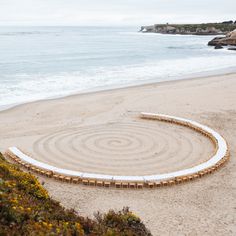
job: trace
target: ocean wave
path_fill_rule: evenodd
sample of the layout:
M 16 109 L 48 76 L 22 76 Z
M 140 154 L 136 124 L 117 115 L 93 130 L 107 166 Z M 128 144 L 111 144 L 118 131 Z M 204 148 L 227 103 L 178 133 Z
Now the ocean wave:
M 38 34 L 42 34 L 42 32 L 10 32 L 8 33 L 0 33 L 0 36 L 9 36 L 24 35 L 31 35 Z
M 7 83 L 1 80 L 0 94 L 0 105 L 8 105 L 16 103 L 22 103 L 31 100 L 36 100 L 59 96 L 64 96 L 73 93 L 82 92 L 90 90 L 100 90 L 101 88 L 120 87 L 151 82 L 158 82 L 178 79 L 180 76 L 203 72 L 208 72 L 216 70 L 225 69 L 231 67 L 235 67 L 236 63 L 236 59 L 235 55 L 229 55 L 224 57 L 202 57 L 171 60 L 165 60 L 153 62 L 138 64 L 118 66 L 103 67 L 101 66 L 85 71 L 66 72 L 55 74 L 46 74 L 20 73 L 13 75 L 9 75 L 12 80 L 4 79 L 9 82 Z

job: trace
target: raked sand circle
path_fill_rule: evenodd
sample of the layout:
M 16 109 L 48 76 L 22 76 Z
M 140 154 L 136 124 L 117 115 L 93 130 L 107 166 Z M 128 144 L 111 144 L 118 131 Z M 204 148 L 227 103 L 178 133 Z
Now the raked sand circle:
M 43 136 L 35 140 L 32 144 L 31 155 L 37 160 L 34 164 L 27 160 L 23 160 L 45 171 L 52 170 L 56 177 L 61 177 L 66 176 L 68 181 L 72 181 L 70 177 L 78 177 L 84 182 L 88 183 L 96 184 L 96 180 L 104 180 L 103 185 L 107 180 L 111 184 L 122 182 L 143 182 L 144 184 L 151 181 L 156 182 L 163 180 L 172 180 L 182 176 L 198 174 L 202 171 L 209 169 L 228 156 L 228 149 L 224 139 L 212 130 L 195 122 L 193 122 L 179 118 L 153 114 L 142 114 L 142 119 L 121 123 L 114 123 L 104 124 L 86 127 L 80 127 L 63 130 Z M 196 168 L 198 166 L 208 162 L 213 157 L 219 158 L 215 163 Z M 17 149 L 11 148 L 10 152 L 21 158 L 21 154 L 16 155 Z M 185 173 L 181 172 L 184 170 L 190 170 Z M 221 147 L 221 153 L 217 153 Z M 165 174 L 170 177 L 164 178 Z M 158 122 L 156 120 L 169 122 Z M 222 147 L 217 144 L 221 143 Z M 157 178 L 161 176 L 161 180 Z M 173 173 L 178 173 L 172 176 Z
M 37 157 L 39 160 L 58 167 L 80 171 L 100 174 L 119 175 L 145 175 L 149 174 L 162 173 L 179 170 L 196 164 L 213 153 L 213 145 L 203 136 L 185 128 L 156 123 L 152 121 L 147 124 L 147 121 L 143 122 L 118 123 L 113 123 L 86 127 L 62 131 L 44 136 L 33 143 L 33 156 Z

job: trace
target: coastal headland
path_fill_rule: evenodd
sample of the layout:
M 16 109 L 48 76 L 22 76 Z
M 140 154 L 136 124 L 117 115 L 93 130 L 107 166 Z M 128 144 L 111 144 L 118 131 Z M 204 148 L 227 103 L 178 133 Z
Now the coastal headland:
M 148 26 L 142 26 L 140 30 L 140 32 L 147 33 L 153 33 L 172 34 L 193 35 L 213 35 L 226 34 L 236 29 L 236 21 L 226 21 L 228 22 L 216 23 L 212 23 L 192 24 L 168 24 L 170 23 L 164 24 L 156 24 Z
M 210 46 L 215 46 L 215 49 L 222 49 L 224 45 L 225 46 L 236 46 L 236 21 L 225 21 L 227 22 L 218 23 L 214 23 L 192 24 L 157 24 L 149 26 L 142 26 L 140 30 L 140 32 L 145 33 L 153 33 L 168 34 L 191 35 L 222 35 L 217 37 L 216 37 L 209 41 L 208 44 Z M 236 50 L 236 48 L 234 47 L 230 47 L 229 50 Z

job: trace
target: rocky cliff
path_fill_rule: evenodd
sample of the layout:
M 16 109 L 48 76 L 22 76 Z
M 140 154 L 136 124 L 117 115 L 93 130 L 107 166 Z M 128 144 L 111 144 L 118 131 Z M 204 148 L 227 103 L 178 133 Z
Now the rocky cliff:
M 149 33 L 149 32 L 153 33 L 172 34 L 194 35 L 213 35 L 226 34 L 232 31 L 236 28 L 236 22 L 230 21 L 226 21 L 228 22 L 216 23 L 196 24 L 157 24 L 150 26 L 142 26 L 140 30 L 141 32 L 145 33 Z

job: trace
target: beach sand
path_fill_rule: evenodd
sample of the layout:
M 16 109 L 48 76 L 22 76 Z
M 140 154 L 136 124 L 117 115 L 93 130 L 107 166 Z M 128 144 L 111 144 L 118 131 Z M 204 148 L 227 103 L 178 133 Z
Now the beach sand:
M 191 119 L 211 127 L 224 136 L 228 142 L 231 153 L 231 159 L 228 164 L 214 174 L 193 182 L 178 186 L 149 190 L 123 190 L 96 188 L 62 183 L 43 177 L 39 177 L 52 197 L 61 202 L 65 207 L 74 208 L 82 215 L 91 217 L 95 211 L 105 212 L 111 209 L 120 210 L 124 205 L 128 207 L 141 218 L 154 235 L 236 235 L 236 174 L 235 170 L 236 144 L 236 73 L 218 76 L 168 82 L 70 96 L 65 98 L 41 101 L 21 105 L 5 111 L 0 112 L 0 151 L 4 152 L 9 146 L 17 146 L 30 153 L 36 159 L 64 168 L 110 174 L 152 174 L 156 172 L 162 173 L 188 167 L 199 163 L 209 158 L 213 151 L 213 147 L 207 139 L 188 129 L 158 122 L 140 120 L 138 116 L 140 112 L 162 113 Z

